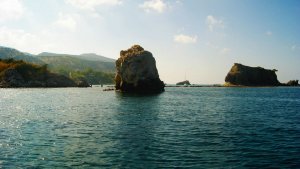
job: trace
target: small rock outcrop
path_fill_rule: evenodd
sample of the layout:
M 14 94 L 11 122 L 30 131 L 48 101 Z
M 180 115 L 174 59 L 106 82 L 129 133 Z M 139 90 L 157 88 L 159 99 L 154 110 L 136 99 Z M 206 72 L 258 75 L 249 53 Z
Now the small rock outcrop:
M 164 91 L 164 83 L 160 80 L 158 72 L 156 66 L 156 62 L 154 57 L 153 57 L 151 52 L 144 50 L 140 45 L 133 45 L 130 49 L 120 52 L 120 58 L 116 62 L 116 67 L 115 86 L 116 90 L 124 92 L 147 93 L 159 93 Z
M 299 86 L 299 81 L 297 80 L 291 80 L 285 84 L 288 86 Z
M 225 86 L 277 86 L 281 85 L 279 81 L 277 80 L 276 69 L 270 70 L 259 67 L 251 67 L 236 63 L 235 63 L 227 75 L 225 79 Z
M 184 81 L 176 83 L 176 85 L 191 85 L 189 81 L 187 80 Z
M 74 80 L 77 87 L 91 87 L 91 86 L 86 79 L 82 78 L 78 78 L 80 79 L 76 79 Z

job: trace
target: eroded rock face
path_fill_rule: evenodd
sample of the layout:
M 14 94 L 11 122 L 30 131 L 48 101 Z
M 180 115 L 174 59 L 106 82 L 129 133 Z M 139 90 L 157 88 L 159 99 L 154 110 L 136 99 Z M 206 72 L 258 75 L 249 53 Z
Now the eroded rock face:
M 142 47 L 138 45 L 133 45 L 130 49 L 120 52 L 120 58 L 116 62 L 116 69 L 115 84 L 116 90 L 127 92 L 150 93 L 158 93 L 164 91 L 164 83 L 160 80 L 158 72 L 156 66 L 156 61 L 152 55 L 149 51 L 145 51 Z
M 231 85 L 236 86 L 234 85 L 241 86 L 277 86 L 281 85 L 279 81 L 277 80 L 276 69 L 270 70 L 259 67 L 251 67 L 236 63 L 235 63 L 227 75 L 225 79 L 226 85 L 231 86 Z

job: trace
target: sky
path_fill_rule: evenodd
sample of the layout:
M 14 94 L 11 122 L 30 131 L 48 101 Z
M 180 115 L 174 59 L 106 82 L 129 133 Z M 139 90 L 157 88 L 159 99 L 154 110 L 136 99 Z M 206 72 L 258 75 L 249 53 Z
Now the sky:
M 259 66 L 269 69 L 278 69 L 277 75 L 280 82 L 286 82 L 293 79 L 300 79 L 300 0 L 294 0 L 154 0 L 44 0 L 40 1 L 34 0 L 0 0 L 0 46 L 15 48 L 21 51 L 36 54 L 43 52 L 65 53 L 70 54 L 95 53 L 107 57 L 117 59 L 121 50 L 127 49 L 136 43 L 151 52 L 155 58 L 160 77 L 165 83 L 175 83 L 187 79 L 193 84 L 223 84 L 226 75 L 234 63 L 240 63 L 251 66 Z

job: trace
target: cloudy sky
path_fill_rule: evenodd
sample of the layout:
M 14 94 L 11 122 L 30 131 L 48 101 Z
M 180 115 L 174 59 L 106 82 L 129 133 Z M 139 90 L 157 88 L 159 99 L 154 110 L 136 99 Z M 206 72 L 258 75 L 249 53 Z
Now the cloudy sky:
M 134 44 L 139 44 L 153 53 L 156 60 L 161 79 L 168 83 L 174 83 L 185 79 L 185 75 L 193 83 L 209 84 L 218 83 L 223 83 L 226 75 L 233 63 L 241 63 L 251 66 L 259 66 L 271 69 L 275 68 L 279 70 L 277 74 L 280 81 L 285 82 L 291 79 L 300 79 L 300 1 L 296 0 L 204 0 L 44 0 L 40 1 L 34 0 L 0 0 L 0 46 L 12 47 L 22 51 L 37 54 L 44 51 L 50 52 L 75 54 L 86 53 L 95 53 L 112 58 L 118 58 L 120 50 L 128 48 Z

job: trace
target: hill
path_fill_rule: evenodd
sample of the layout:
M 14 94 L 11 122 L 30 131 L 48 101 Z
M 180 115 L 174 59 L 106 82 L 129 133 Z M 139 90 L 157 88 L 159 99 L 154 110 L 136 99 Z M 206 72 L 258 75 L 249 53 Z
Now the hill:
M 84 70 L 88 68 L 92 69 L 96 71 L 110 72 L 114 72 L 114 63 L 112 62 L 110 62 L 94 61 L 82 59 L 74 57 L 71 55 L 61 55 L 57 56 L 36 56 L 36 58 L 42 61 L 44 62 L 42 63 L 48 64 L 49 68 L 50 69 L 54 71 L 66 70 L 67 71 L 80 71 Z
M 111 84 L 113 83 L 114 75 L 114 64 L 115 63 L 111 62 L 91 61 L 77 58 L 70 55 L 66 55 L 62 56 L 40 56 L 36 57 L 38 58 L 48 65 L 49 69 L 56 73 L 67 76 L 73 79 L 82 78 L 86 79 L 90 84 Z
M 24 61 L 40 65 L 47 65 L 48 69 L 53 72 L 61 74 L 66 76 L 70 76 L 70 75 L 82 77 L 87 79 L 89 83 L 94 84 L 112 84 L 113 80 L 115 64 L 114 61 L 116 60 L 93 54 L 72 55 L 64 54 L 60 54 L 45 52 L 38 54 L 40 55 L 35 55 L 18 51 L 18 50 L 11 48 L 4 47 L 0 47 L 0 59 L 7 59 L 12 58 L 15 60 L 24 60 Z
M 0 87 L 7 88 L 14 87 L 88 87 L 89 85 L 85 80 L 81 79 L 73 80 L 65 76 L 53 73 L 48 70 L 46 65 L 42 66 L 22 61 L 23 60 L 6 59 L 4 60 L 0 59 Z
M 4 47 L 0 46 L 0 59 L 9 59 L 11 58 L 15 60 L 24 60 L 24 61 L 33 63 L 38 64 L 44 64 L 43 61 L 39 60 L 38 58 L 34 57 L 34 55 L 27 53 L 21 52 L 17 50 L 12 48 Z
M 92 61 L 109 62 L 113 62 L 114 64 L 115 60 L 110 58 L 109 58 L 99 55 L 98 55 L 94 53 L 86 53 L 78 55 L 61 54 L 47 52 L 43 52 L 37 55 L 38 56 L 68 56 L 80 59 Z

